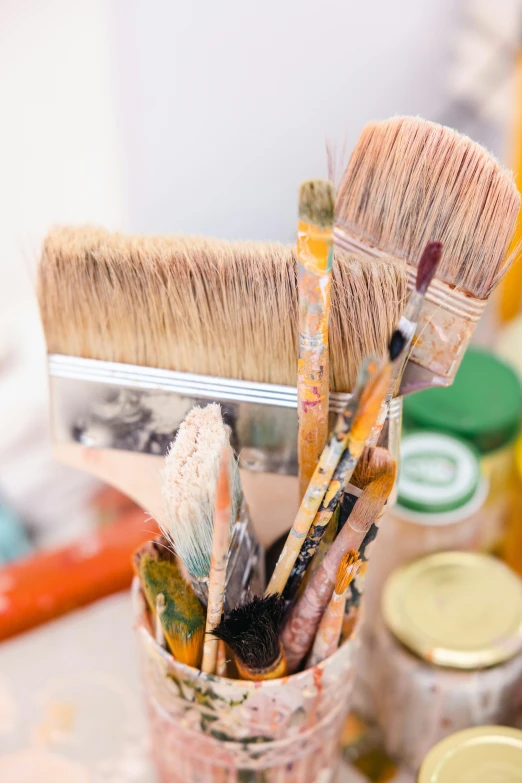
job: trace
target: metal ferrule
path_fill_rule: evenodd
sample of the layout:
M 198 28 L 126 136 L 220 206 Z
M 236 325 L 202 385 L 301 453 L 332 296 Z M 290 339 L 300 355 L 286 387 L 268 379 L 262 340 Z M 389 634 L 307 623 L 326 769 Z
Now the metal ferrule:
M 400 394 L 405 395 L 428 387 L 451 385 L 477 323 L 485 308 L 487 300 L 478 299 L 463 292 L 438 279 L 434 279 L 425 296 L 412 345 L 412 350 L 406 366 L 400 388 Z M 334 244 L 348 251 L 361 253 L 370 258 L 384 258 L 393 263 L 392 257 L 354 238 L 337 225 L 334 230 Z M 414 290 L 417 271 L 413 266 L 406 264 L 408 283 L 410 290 Z M 404 263 L 397 259 L 397 263 Z
M 114 449 L 163 456 L 181 423 L 192 407 L 214 401 L 221 404 L 225 422 L 230 426 L 232 446 L 240 456 L 240 467 L 251 471 L 297 475 L 297 389 L 292 387 L 235 380 L 59 355 L 49 355 L 49 369 L 54 440 L 59 444 L 77 444 L 96 449 Z M 330 414 L 340 413 L 350 398 L 351 394 L 332 392 L 330 396 Z

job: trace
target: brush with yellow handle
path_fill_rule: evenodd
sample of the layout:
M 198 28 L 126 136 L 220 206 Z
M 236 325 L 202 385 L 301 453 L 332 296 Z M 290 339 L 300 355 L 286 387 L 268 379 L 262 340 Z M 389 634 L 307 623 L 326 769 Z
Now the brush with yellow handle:
M 305 539 L 318 511 L 338 465 L 345 452 L 342 481 L 348 480 L 365 446 L 371 431 L 377 421 L 382 404 L 388 391 L 392 368 L 390 359 L 379 364 L 369 363 L 367 367 L 369 379 L 362 392 L 355 412 L 348 406 L 339 414 L 332 434 L 322 453 L 309 485 L 266 590 L 266 595 L 277 593 L 282 594 Z M 334 509 L 328 512 L 331 518 Z
M 298 425 L 298 450 L 300 498 L 304 495 L 326 442 L 328 431 L 329 379 L 329 352 L 328 325 L 333 254 L 334 191 L 331 183 L 323 180 L 309 180 L 302 185 L 299 192 L 299 218 L 297 234 L 299 315 L 299 347 L 297 385 Z

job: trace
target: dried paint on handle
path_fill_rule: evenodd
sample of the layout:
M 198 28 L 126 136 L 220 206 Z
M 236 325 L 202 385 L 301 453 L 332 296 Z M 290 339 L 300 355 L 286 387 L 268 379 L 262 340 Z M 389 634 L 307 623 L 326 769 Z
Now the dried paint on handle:
M 299 308 L 299 347 L 297 384 L 298 400 L 298 421 L 299 425 L 298 448 L 300 495 L 304 495 L 326 442 L 328 431 L 329 362 L 328 347 L 328 319 L 330 307 L 330 297 L 333 250 L 332 242 L 333 225 L 324 228 L 299 220 L 297 236 Z
M 288 579 L 323 498 L 327 491 L 335 470 L 345 450 L 349 450 L 347 461 L 347 479 L 353 470 L 379 414 L 383 400 L 388 388 L 391 370 L 391 363 L 383 363 L 377 367 L 372 361 L 366 364 L 369 379 L 361 395 L 355 415 L 348 405 L 339 415 L 333 432 L 326 447 L 323 451 L 318 465 L 311 480 L 267 588 L 266 594 L 283 593 Z
M 214 673 L 216 668 L 219 640 L 211 633 L 220 622 L 223 612 L 226 577 L 227 556 L 230 540 L 230 522 L 231 506 L 230 473 L 231 452 L 228 446 L 222 452 L 213 519 L 213 529 L 212 550 L 208 586 L 208 602 L 202 664 L 201 668 L 204 673 Z

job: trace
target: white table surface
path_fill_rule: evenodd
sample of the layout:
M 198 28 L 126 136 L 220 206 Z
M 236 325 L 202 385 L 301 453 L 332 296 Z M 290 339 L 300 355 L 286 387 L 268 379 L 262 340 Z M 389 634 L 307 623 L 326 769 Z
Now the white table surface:
M 120 593 L 6 642 L 0 643 L 0 783 L 158 783 L 149 758 L 145 716 L 141 698 L 136 644 L 133 633 L 130 595 Z M 344 769 L 339 783 L 365 783 L 359 773 Z

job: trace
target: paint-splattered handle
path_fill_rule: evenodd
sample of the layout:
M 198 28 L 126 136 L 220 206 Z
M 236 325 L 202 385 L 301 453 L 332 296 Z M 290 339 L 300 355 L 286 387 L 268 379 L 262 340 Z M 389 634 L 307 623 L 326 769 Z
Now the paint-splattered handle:
M 322 228 L 299 220 L 297 239 L 297 249 L 299 261 L 299 350 L 297 388 L 298 394 L 298 420 L 299 424 L 298 451 L 300 491 L 302 497 L 305 493 L 327 439 L 328 423 L 329 368 L 328 353 L 328 321 L 330 306 L 331 275 L 333 252 L 332 239 L 333 226 Z
M 222 452 L 214 512 L 212 551 L 209 576 L 208 603 L 202 665 L 202 671 L 206 673 L 215 673 L 219 640 L 210 633 L 219 624 L 223 611 L 226 576 L 227 555 L 230 539 L 230 516 L 231 510 L 230 471 L 230 465 L 232 457 L 230 448 L 226 447 Z

